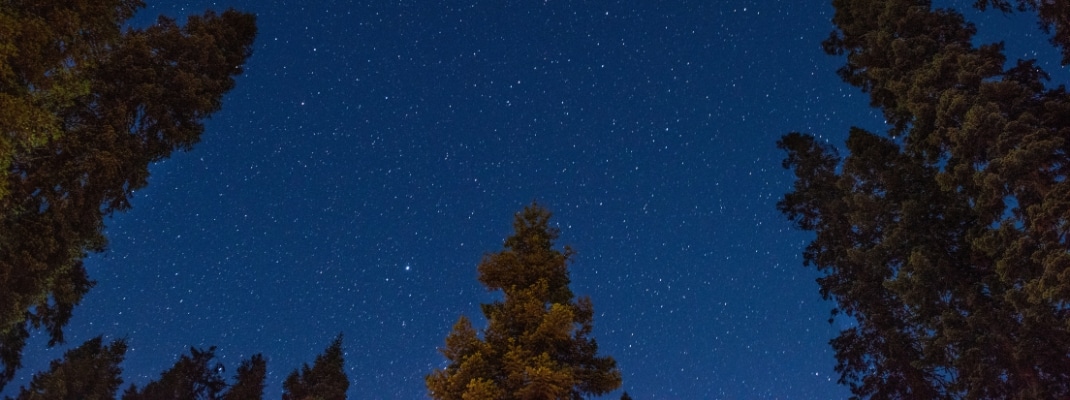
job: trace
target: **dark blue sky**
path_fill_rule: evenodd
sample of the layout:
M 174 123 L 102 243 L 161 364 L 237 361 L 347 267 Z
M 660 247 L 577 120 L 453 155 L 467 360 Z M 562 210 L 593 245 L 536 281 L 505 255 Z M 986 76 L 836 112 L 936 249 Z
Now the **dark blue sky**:
M 837 383 L 828 342 L 845 322 L 827 323 L 832 304 L 820 300 L 813 270 L 803 268 L 799 254 L 810 235 L 794 230 L 773 206 L 793 182 L 774 141 L 791 130 L 812 132 L 839 143 L 852 124 L 881 130 L 879 112 L 867 108 L 867 96 L 840 82 L 834 71 L 843 61 L 820 51 L 820 41 L 830 33 L 832 9 L 825 1 L 652 2 L 648 1 L 315 1 L 151 1 L 139 20 L 233 7 L 257 14 L 260 31 L 251 60 L 195 149 L 155 165 L 149 187 L 135 194 L 132 210 L 108 220 L 109 252 L 88 259 L 89 274 L 98 281 L 66 331 L 71 346 L 97 335 L 129 339 L 124 379 L 141 385 L 168 367 L 190 346 L 214 346 L 232 376 L 240 359 L 262 351 L 269 360 L 267 398 L 278 398 L 285 375 L 323 350 L 338 332 L 344 332 L 351 398 L 424 398 L 423 377 L 445 361 L 436 351 L 460 314 L 479 318 L 479 303 L 493 299 L 477 282 L 475 268 L 484 253 L 497 251 L 510 231 L 512 214 L 534 199 L 553 210 L 565 243 L 579 252 L 572 267 L 573 290 L 594 300 L 595 334 L 602 353 L 618 359 L 626 389 L 637 399 L 759 398 L 843 398 L 849 393 Z M 67 347 L 46 351 L 38 334 L 14 389 Z M 999 15 L 997 23 L 1021 21 Z

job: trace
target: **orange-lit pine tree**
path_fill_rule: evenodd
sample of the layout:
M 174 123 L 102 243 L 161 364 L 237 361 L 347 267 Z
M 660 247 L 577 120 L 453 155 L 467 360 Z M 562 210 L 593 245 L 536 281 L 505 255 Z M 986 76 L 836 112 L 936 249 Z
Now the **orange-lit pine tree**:
M 463 315 L 446 339 L 446 348 L 439 349 L 449 362 L 445 369 L 436 370 L 425 379 L 432 398 L 439 399 L 579 399 L 589 395 L 602 395 L 621 386 L 621 376 L 612 357 L 597 355 L 597 344 L 590 336 L 592 330 L 593 304 L 587 296 L 576 299 L 569 287 L 568 263 L 573 253 L 567 246 L 561 251 L 552 248 L 560 232 L 548 224 L 552 213 L 534 203 L 516 215 L 513 224 L 515 231 L 505 242 L 503 251 L 486 255 L 478 267 L 480 281 L 489 289 L 503 292 L 503 300 L 481 306 L 489 325 L 480 334 Z

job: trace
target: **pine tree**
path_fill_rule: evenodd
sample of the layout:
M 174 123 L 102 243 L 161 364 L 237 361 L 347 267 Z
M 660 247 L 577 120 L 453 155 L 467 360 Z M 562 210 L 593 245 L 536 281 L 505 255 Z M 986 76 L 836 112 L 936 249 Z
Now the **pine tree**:
M 243 360 L 237 371 L 235 378 L 235 384 L 228 388 L 222 398 L 224 400 L 258 400 L 262 398 L 265 386 L 266 368 L 266 362 L 264 358 L 261 354 L 256 354 L 249 360 Z
M 847 62 L 838 73 L 847 82 L 870 94 L 871 105 L 881 109 L 890 126 L 887 137 L 853 127 L 845 146 L 850 155 L 841 158 L 836 149 L 810 136 L 792 132 L 777 144 L 789 154 L 784 164 L 798 176 L 793 189 L 777 207 L 800 227 L 817 233 L 804 252 L 805 262 L 825 272 L 819 282 L 822 295 L 837 302 L 837 309 L 857 322 L 832 341 L 841 383 L 848 384 L 857 398 L 989 398 L 1026 399 L 1070 397 L 1070 183 L 1070 97 L 1062 86 L 1050 90 L 1043 85 L 1048 76 L 1031 60 L 1021 60 L 1006 68 L 1002 44 L 973 45 L 974 28 L 956 10 L 932 9 L 928 0 L 836 0 L 833 21 L 837 29 L 823 44 L 830 54 L 846 54 Z M 1066 21 L 1066 2 L 1041 2 L 1041 7 L 1062 7 L 1052 21 Z M 1058 28 L 1053 42 L 1068 43 L 1064 27 Z
M 284 390 L 282 400 L 344 400 L 349 386 L 349 382 L 344 367 L 344 354 L 342 348 L 342 337 L 340 333 L 325 350 L 322 354 L 318 355 L 311 367 L 305 363 L 300 370 L 295 370 L 285 379 L 283 386 Z
M 122 29 L 123 24 L 144 4 L 139 0 L 83 0 L 79 1 L 7 1 L 0 5 L 0 133 L 0 263 L 0 389 L 10 380 L 21 363 L 22 350 L 32 330 L 45 329 L 50 335 L 49 345 L 63 342 L 63 330 L 74 308 L 92 285 L 81 260 L 90 252 L 102 251 L 106 241 L 102 233 L 104 216 L 130 208 L 130 195 L 147 184 L 149 163 L 166 158 L 176 149 L 186 150 L 196 143 L 203 129 L 202 120 L 221 108 L 221 97 L 235 85 L 233 79 L 248 56 L 256 33 L 255 16 L 231 10 L 191 17 L 183 27 L 165 17 L 146 29 Z
M 124 340 L 117 340 L 106 346 L 102 346 L 102 337 L 96 337 L 65 353 L 62 359 L 51 361 L 49 371 L 35 374 L 27 387 L 21 388 L 15 400 L 113 400 L 118 389 L 122 383 L 121 374 L 122 370 L 119 365 L 123 360 L 127 346 Z
M 465 316 L 461 316 L 446 339 L 446 347 L 439 350 L 448 360 L 447 366 L 427 376 L 426 383 L 432 397 L 440 400 L 483 399 L 580 399 L 585 396 L 605 394 L 621 386 L 621 376 L 612 357 L 597 355 L 597 344 L 592 337 L 593 304 L 587 296 L 575 300 L 569 285 L 568 263 L 573 253 L 567 246 L 562 252 L 552 248 L 560 232 L 549 225 L 550 212 L 534 203 L 516 215 L 513 222 L 514 234 L 505 240 L 503 251 L 485 256 L 478 268 L 480 281 L 489 289 L 503 292 L 503 300 L 481 306 L 489 325 L 480 335 Z

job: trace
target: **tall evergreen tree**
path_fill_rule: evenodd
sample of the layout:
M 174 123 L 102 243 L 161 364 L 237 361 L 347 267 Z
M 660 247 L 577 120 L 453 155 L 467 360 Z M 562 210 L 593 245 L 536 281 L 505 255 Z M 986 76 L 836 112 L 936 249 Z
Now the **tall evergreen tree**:
M 808 135 L 790 133 L 777 144 L 789 153 L 784 165 L 796 173 L 795 188 L 780 201 L 777 207 L 802 228 L 817 233 L 804 252 L 804 260 L 826 274 L 819 281 L 822 295 L 837 302 L 837 310 L 858 321 L 832 341 L 841 382 L 849 385 L 857 398 L 1029 399 L 1070 397 L 1070 162 L 1070 97 L 1063 87 L 1045 88 L 1046 74 L 1030 59 L 1006 67 L 1001 44 L 973 45 L 974 27 L 953 9 L 932 10 L 929 0 L 834 0 L 836 32 L 823 43 L 830 54 L 846 54 L 847 62 L 838 72 L 845 81 L 869 93 L 872 105 L 881 109 L 890 126 L 887 138 L 853 127 L 845 146 L 850 154 L 842 159 L 834 148 Z M 1041 20 L 1064 21 L 1066 2 L 1025 2 L 1040 6 Z M 1069 43 L 1064 27 L 1056 30 L 1054 43 Z M 1057 17 L 1043 16 L 1043 9 L 1060 3 Z
M 119 365 L 123 360 L 127 346 L 124 340 L 113 341 L 109 346 L 102 345 L 102 337 L 96 337 L 65 353 L 62 359 L 51 361 L 49 371 L 35 374 L 27 387 L 21 388 L 15 400 L 113 400 L 122 382 L 121 375 L 122 370 Z
M 283 384 L 284 391 L 282 396 L 282 400 L 345 400 L 349 384 L 348 378 L 344 369 L 344 355 L 342 347 L 342 337 L 340 333 L 325 350 L 322 354 L 318 355 L 311 367 L 305 363 L 300 370 L 294 370 L 286 379 Z
M 221 97 L 234 86 L 233 76 L 240 74 L 256 32 L 254 15 L 231 10 L 191 17 L 183 27 L 164 17 L 146 29 L 122 29 L 123 24 L 144 4 L 137 0 L 32 1 L 0 0 L 0 170 L 0 317 L 0 389 L 9 381 L 21 363 L 22 350 L 32 330 L 43 329 L 50 334 L 50 346 L 63 341 L 63 330 L 74 308 L 93 284 L 81 263 L 86 254 L 104 249 L 103 218 L 109 214 L 129 208 L 130 195 L 147 184 L 149 163 L 166 158 L 176 149 L 189 150 L 203 132 L 202 120 L 221 108 Z
M 479 279 L 488 289 L 503 292 L 503 300 L 481 305 L 489 325 L 480 335 L 463 315 L 446 338 L 446 347 L 439 350 L 448 360 L 446 368 L 434 371 L 425 379 L 432 398 L 443 400 L 480 399 L 581 399 L 585 396 L 605 394 L 621 386 L 621 376 L 612 357 L 597 355 L 597 344 L 592 337 L 593 304 L 587 296 L 576 300 L 569 286 L 568 263 L 573 253 L 567 246 L 562 252 L 553 248 L 560 231 L 548 225 L 552 213 L 534 203 L 516 215 L 513 222 L 514 234 L 506 239 L 503 251 L 485 256 L 478 267 Z

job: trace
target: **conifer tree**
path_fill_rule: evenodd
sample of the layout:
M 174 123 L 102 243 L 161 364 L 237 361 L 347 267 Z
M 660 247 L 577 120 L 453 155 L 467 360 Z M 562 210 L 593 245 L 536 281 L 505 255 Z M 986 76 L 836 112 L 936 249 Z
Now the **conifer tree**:
M 890 127 L 886 137 L 852 127 L 845 147 L 849 154 L 842 159 L 835 148 L 808 135 L 789 133 L 777 144 L 789 154 L 783 164 L 797 174 L 794 189 L 779 202 L 778 208 L 801 228 L 817 233 L 804 252 L 805 262 L 825 272 L 819 282 L 822 295 L 837 302 L 837 309 L 857 322 L 832 341 L 841 383 L 849 385 L 856 398 L 1003 399 L 1070 398 L 1070 179 L 1070 97 L 1063 87 L 1045 88 L 1047 74 L 1029 59 L 1006 65 L 1002 44 L 973 44 L 975 29 L 957 10 L 935 9 L 925 0 L 835 0 L 835 30 L 823 45 L 830 54 L 847 54 L 839 76 L 868 93 L 872 105 L 881 109 Z M 1023 2 L 1040 6 L 1041 21 L 1066 21 L 1067 2 Z M 1064 24 L 1056 29 L 1053 43 L 1069 43 Z
M 218 399 L 227 385 L 221 375 L 224 366 L 217 362 L 213 363 L 215 356 L 215 347 L 211 347 L 207 350 L 202 350 L 191 346 L 189 355 L 182 355 L 171 368 L 161 374 L 160 379 L 152 381 L 140 389 L 136 385 L 132 385 L 123 393 L 122 400 L 210 400 Z
M 344 367 L 344 355 L 342 347 L 342 337 L 340 333 L 325 350 L 322 354 L 318 355 L 311 367 L 305 363 L 300 370 L 294 370 L 286 379 L 283 384 L 284 391 L 282 396 L 282 400 L 344 400 L 349 386 L 349 382 Z
M 138 0 L 16 1 L 0 3 L 0 228 L 0 375 L 0 389 L 10 380 L 21 363 L 22 350 L 31 331 L 43 328 L 50 336 L 49 345 L 63 342 L 63 330 L 75 307 L 92 285 L 81 260 L 89 253 L 104 249 L 103 220 L 110 213 L 129 209 L 131 193 L 147 184 L 149 164 L 168 157 L 176 149 L 186 150 L 197 142 L 204 127 L 202 121 L 221 107 L 221 97 L 234 86 L 233 76 L 240 74 L 256 33 L 255 16 L 231 10 L 191 17 L 184 26 L 162 17 L 150 28 L 123 29 L 123 25 L 144 4 Z
M 243 360 L 236 373 L 234 385 L 230 386 L 222 397 L 225 400 L 258 400 L 262 398 L 265 386 L 266 368 L 266 362 L 264 358 L 261 354 L 257 354 L 248 360 Z
M 553 248 L 560 231 L 549 225 L 550 212 L 535 203 L 516 214 L 513 222 L 514 234 L 505 240 L 503 251 L 485 256 L 478 267 L 479 279 L 488 289 L 502 292 L 503 300 L 481 305 L 489 326 L 478 333 L 466 317 L 461 316 L 446 339 L 446 346 L 439 350 L 449 362 L 445 368 L 433 371 L 425 380 L 432 398 L 442 400 L 483 399 L 580 399 L 586 396 L 605 394 L 621 386 L 621 376 L 612 357 L 597 355 L 597 344 L 592 337 L 593 304 L 588 297 L 575 298 L 569 287 L 568 263 L 573 253 L 567 246 L 562 252 Z
M 126 342 L 118 339 L 107 346 L 102 346 L 102 337 L 96 337 L 65 353 L 62 359 L 51 361 L 49 371 L 35 374 L 27 387 L 21 388 L 15 400 L 113 400 L 122 382 L 120 364 L 125 356 Z

